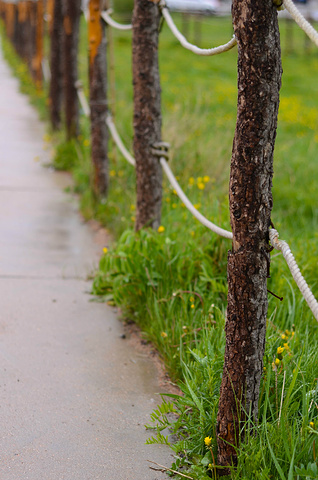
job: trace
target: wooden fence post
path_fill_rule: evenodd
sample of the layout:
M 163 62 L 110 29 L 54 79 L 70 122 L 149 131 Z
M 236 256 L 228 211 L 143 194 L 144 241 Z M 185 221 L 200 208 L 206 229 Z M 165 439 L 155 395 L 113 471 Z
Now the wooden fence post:
M 81 8 L 81 2 L 78 0 L 65 0 L 65 9 L 63 22 L 64 38 L 63 59 L 64 65 L 63 69 L 64 75 L 65 117 L 66 123 L 67 137 L 69 140 L 78 136 L 79 132 L 79 104 L 77 94 L 76 83 L 78 79 L 78 67 L 77 63 L 79 36 L 79 27 Z
M 50 61 L 51 77 L 50 82 L 49 97 L 50 119 L 53 130 L 59 129 L 61 125 L 61 115 L 63 96 L 63 82 L 64 78 L 63 73 L 63 58 L 62 60 L 63 48 L 63 0 L 54 0 L 54 8 L 52 14 L 52 21 L 50 49 Z
M 133 74 L 134 96 L 134 151 L 136 162 L 137 190 L 136 231 L 146 226 L 157 229 L 160 224 L 161 214 L 162 188 L 162 170 L 158 156 L 153 155 L 153 149 L 156 144 L 161 141 L 161 94 L 158 61 L 158 45 L 160 14 L 158 5 L 148 0 L 135 0 L 133 15 Z
M 280 43 L 277 12 L 272 0 L 234 0 L 232 8 L 234 31 L 238 46 L 238 92 L 237 121 L 232 153 L 229 194 L 231 223 L 233 234 L 232 250 L 228 252 L 228 305 L 227 309 L 225 358 L 219 404 L 217 432 L 218 442 L 218 465 L 225 467 L 235 466 L 237 462 L 237 449 L 248 427 L 257 425 L 259 392 L 260 381 L 263 369 L 263 361 L 265 342 L 267 307 L 267 279 L 269 272 L 269 231 L 271 220 L 272 198 L 273 153 L 275 144 L 281 77 Z M 220 475 L 229 475 L 229 468 L 220 471 Z
M 97 196 L 103 196 L 107 195 L 108 185 L 108 131 L 106 126 L 107 104 L 107 74 L 106 51 L 106 44 L 105 25 L 101 18 L 101 0 L 90 0 L 89 5 L 89 20 L 88 25 L 89 47 L 89 70 L 90 92 L 91 132 L 91 149 L 92 161 L 94 168 L 94 191 Z
M 42 65 L 43 57 L 43 46 L 44 24 L 44 5 L 43 0 L 37 0 L 36 7 L 36 38 L 35 43 L 36 45 L 34 61 L 35 79 L 37 88 L 41 88 L 43 81 Z

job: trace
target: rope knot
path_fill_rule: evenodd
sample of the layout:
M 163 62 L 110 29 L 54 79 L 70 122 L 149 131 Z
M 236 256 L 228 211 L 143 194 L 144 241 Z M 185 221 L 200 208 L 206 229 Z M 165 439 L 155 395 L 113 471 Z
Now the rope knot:
M 170 144 L 166 142 L 164 142 L 160 141 L 162 142 L 157 142 L 152 145 L 151 152 L 154 156 L 158 156 L 160 158 L 162 157 L 166 159 L 167 161 L 169 158 L 169 152 Z

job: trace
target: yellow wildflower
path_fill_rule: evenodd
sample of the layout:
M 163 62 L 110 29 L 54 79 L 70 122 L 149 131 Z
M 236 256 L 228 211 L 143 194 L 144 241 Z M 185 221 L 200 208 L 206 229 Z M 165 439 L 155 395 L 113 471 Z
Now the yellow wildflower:
M 163 233 L 165 231 L 165 227 L 161 225 L 159 226 L 157 231 L 159 232 L 157 233 Z
M 277 349 L 277 354 L 280 355 L 283 353 L 284 349 L 284 347 L 279 346 Z
M 201 203 L 196 203 L 198 204 L 194 204 L 194 206 L 197 210 L 198 209 L 201 207 Z
M 189 180 L 189 185 L 193 185 L 195 183 L 195 179 L 192 177 L 190 177 Z
M 198 188 L 201 190 L 205 189 L 205 184 L 202 182 L 201 182 L 197 184 Z
M 166 202 L 169 203 L 170 203 L 171 200 L 170 197 L 166 197 Z
M 173 192 L 176 196 L 177 194 L 177 193 L 175 189 L 173 189 Z
M 281 337 L 284 341 L 286 339 L 286 335 L 284 334 L 282 334 Z
M 130 210 L 133 211 L 135 210 L 135 205 L 133 204 L 130 205 Z
M 131 216 L 131 219 L 134 223 L 136 219 L 135 216 Z
M 172 208 L 175 208 L 173 209 L 177 208 L 177 204 L 175 203 L 173 203 L 172 206 Z
M 197 179 L 197 183 L 201 183 L 202 181 L 202 177 L 198 177 Z
M 190 300 L 193 304 L 194 300 L 194 297 L 192 296 L 191 295 Z
M 195 233 L 194 231 L 191 231 L 190 234 L 192 237 L 196 234 Z
M 122 170 L 121 170 L 118 172 L 118 176 L 121 177 L 125 176 L 124 175 L 124 171 Z
M 115 170 L 111 170 L 110 172 L 110 176 L 112 177 L 116 176 L 116 171 Z
M 106 254 L 108 251 L 107 247 L 104 247 L 103 249 L 103 253 Z
M 168 336 L 166 332 L 161 332 L 161 337 L 166 338 L 168 337 L 166 336 Z
M 207 175 L 203 177 L 203 181 L 206 183 L 208 183 L 210 181 L 210 177 Z
M 194 304 L 191 304 L 191 307 L 192 309 L 196 307 L 195 306 Z
M 276 358 L 274 364 L 275 362 L 275 364 L 277 367 L 280 363 L 280 359 Z
M 289 343 L 284 343 L 284 347 L 286 350 L 290 350 L 290 348 L 288 344 Z
M 312 427 L 310 428 L 314 428 L 315 424 L 314 426 L 314 422 L 310 421 L 312 422 L 309 422 L 309 425 Z
M 205 436 L 204 442 L 207 447 L 210 447 L 212 443 L 212 438 L 208 436 L 206 438 Z
M 87 147 L 90 145 L 90 140 L 89 139 L 85 139 L 83 142 L 83 144 L 86 148 Z

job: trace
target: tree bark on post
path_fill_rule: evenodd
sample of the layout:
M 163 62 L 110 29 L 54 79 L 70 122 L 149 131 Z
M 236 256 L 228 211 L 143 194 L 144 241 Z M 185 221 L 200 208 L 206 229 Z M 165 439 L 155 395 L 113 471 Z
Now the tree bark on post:
M 41 88 L 43 81 L 42 65 L 43 57 L 43 46 L 44 24 L 44 5 L 43 0 L 38 0 L 36 6 L 36 51 L 34 59 L 35 64 L 36 80 L 36 84 L 37 88 Z
M 64 85 L 65 107 L 65 116 L 67 135 L 68 140 L 78 136 L 79 132 L 79 104 L 77 94 L 76 83 L 78 79 L 78 67 L 77 62 L 78 54 L 79 32 L 79 27 L 81 8 L 81 2 L 78 0 L 65 0 L 65 9 L 63 22 L 64 38 L 63 60 L 64 64 Z
M 160 225 L 162 192 L 162 171 L 158 156 L 154 155 L 152 151 L 154 145 L 161 141 L 161 93 L 158 60 L 158 44 L 160 13 L 158 5 L 149 0 L 135 0 L 133 15 L 133 74 L 134 96 L 134 151 L 136 162 L 136 181 L 137 197 L 136 220 L 135 228 L 138 230 L 145 226 L 149 226 L 155 229 Z
M 55 0 L 54 5 L 52 19 L 51 44 L 50 45 L 50 63 L 51 75 L 49 97 L 50 115 L 51 123 L 53 130 L 59 129 L 61 125 L 61 116 L 63 93 L 63 62 L 62 58 L 63 48 L 63 32 L 62 28 L 63 22 L 63 0 Z
M 95 195 L 98 197 L 107 195 L 108 185 L 108 130 L 106 125 L 107 105 L 107 75 L 106 52 L 106 44 L 105 25 L 101 18 L 101 10 L 102 4 L 101 0 L 90 0 L 89 5 L 89 65 L 91 128 L 91 149 L 92 161 L 94 168 L 94 180 L 93 184 Z
M 267 278 L 269 270 L 269 232 L 272 204 L 272 195 L 273 153 L 276 133 L 281 73 L 280 43 L 276 9 L 272 0 L 234 0 L 232 8 L 234 31 L 238 44 L 238 104 L 237 121 L 232 153 L 229 194 L 231 223 L 233 234 L 232 250 L 228 253 L 228 306 L 227 311 L 225 360 L 221 387 L 217 426 L 218 448 L 218 464 L 225 467 L 235 465 L 237 461 L 236 447 L 244 437 L 244 422 L 249 418 L 257 424 L 259 388 L 262 371 L 265 342 L 267 305 Z M 226 467 L 221 474 L 228 474 Z

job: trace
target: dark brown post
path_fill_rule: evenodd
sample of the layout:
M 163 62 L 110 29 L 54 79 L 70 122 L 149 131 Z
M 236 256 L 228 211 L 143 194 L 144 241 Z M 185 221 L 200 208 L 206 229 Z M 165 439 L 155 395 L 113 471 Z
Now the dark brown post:
M 43 80 L 42 68 L 43 54 L 43 47 L 44 25 L 44 7 L 43 0 L 38 0 L 36 6 L 36 51 L 34 60 L 35 66 L 36 84 L 38 88 L 41 88 Z
M 94 191 L 97 196 L 106 196 L 108 187 L 108 131 L 106 126 L 107 104 L 107 76 L 106 53 L 106 43 L 105 26 L 101 18 L 101 14 L 102 0 L 90 0 L 89 5 L 89 22 L 88 26 L 89 46 L 89 70 L 90 92 L 91 132 L 91 147 L 92 161 L 94 168 Z
M 272 0 L 234 0 L 232 7 L 234 30 L 238 45 L 238 104 L 237 121 L 232 154 L 229 192 L 231 223 L 233 234 L 232 250 L 228 253 L 228 282 L 229 286 L 227 315 L 225 360 L 221 387 L 217 427 L 218 443 L 218 465 L 223 466 L 236 465 L 237 456 L 235 447 L 244 436 L 244 423 L 249 416 L 256 425 L 258 412 L 259 387 L 263 366 L 265 340 L 267 305 L 267 279 L 269 268 L 269 256 L 268 252 L 270 219 L 272 206 L 272 195 L 273 153 L 276 133 L 281 75 L 280 42 L 277 18 L 277 12 Z M 225 468 L 223 474 L 228 473 Z
M 54 8 L 52 14 L 52 28 L 51 33 L 50 56 L 50 64 L 51 74 L 49 98 L 50 117 L 53 130 L 59 129 L 61 125 L 61 115 L 63 92 L 63 63 L 62 59 L 63 43 L 63 0 L 54 0 Z
M 67 134 L 67 138 L 70 139 L 79 135 L 79 106 L 76 87 L 76 83 L 78 79 L 78 67 L 77 63 L 79 36 L 79 27 L 81 8 L 81 2 L 78 0 L 65 0 L 65 9 L 63 22 L 64 38 L 64 49 L 63 54 L 64 70 L 64 84 L 65 106 L 65 115 Z
M 133 16 L 133 74 L 134 96 L 134 152 L 136 161 L 137 193 L 136 231 L 145 226 L 157 229 L 160 224 L 162 191 L 162 171 L 159 158 L 152 153 L 153 146 L 161 140 L 161 94 L 158 61 L 158 43 L 160 12 L 157 4 L 148 0 L 135 0 Z

